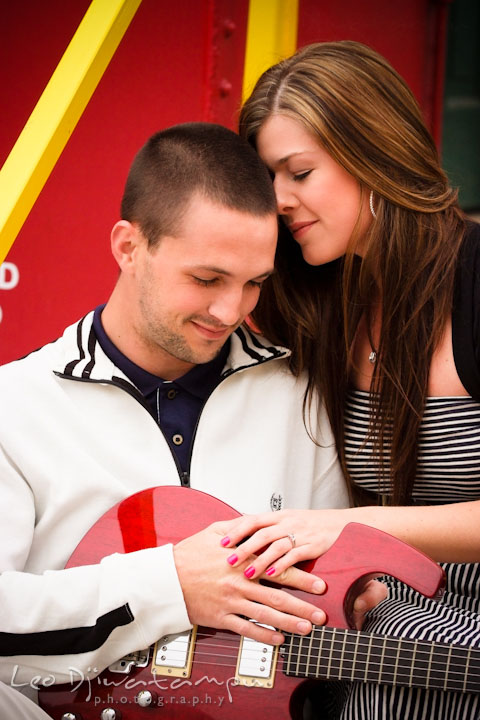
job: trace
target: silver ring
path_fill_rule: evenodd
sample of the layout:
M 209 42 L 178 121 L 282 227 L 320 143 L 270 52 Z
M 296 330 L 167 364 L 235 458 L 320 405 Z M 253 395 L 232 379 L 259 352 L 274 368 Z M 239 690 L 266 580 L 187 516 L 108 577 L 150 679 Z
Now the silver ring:
M 292 549 L 296 547 L 296 539 L 294 534 L 292 533 L 288 533 L 287 536 L 290 541 L 292 545 Z

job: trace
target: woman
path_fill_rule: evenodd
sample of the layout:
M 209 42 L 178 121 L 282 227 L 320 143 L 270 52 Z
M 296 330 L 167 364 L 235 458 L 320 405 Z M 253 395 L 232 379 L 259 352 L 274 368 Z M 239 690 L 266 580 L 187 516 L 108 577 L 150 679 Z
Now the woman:
M 269 545 L 247 569 L 248 577 L 276 576 L 289 565 L 325 552 L 348 522 L 357 521 L 385 530 L 446 564 L 447 590 L 442 603 L 427 600 L 392 579 L 387 579 L 390 597 L 372 612 L 366 628 L 378 632 L 480 646 L 480 408 L 480 227 L 466 220 L 439 164 L 437 152 L 411 91 L 384 58 L 360 43 L 344 41 L 311 45 L 265 72 L 241 111 L 240 131 L 256 148 L 272 174 L 282 226 L 277 257 L 277 272 L 266 284 L 253 319 L 267 336 L 292 348 L 292 371 L 308 370 L 310 380 L 307 404 L 316 390 L 324 398 L 355 507 L 346 510 L 287 511 L 244 518 L 233 525 L 225 542 L 234 547 L 244 536 L 251 536 L 235 551 L 239 563 Z M 353 686 L 342 718 L 477 718 L 480 707 L 477 696 L 366 685 Z

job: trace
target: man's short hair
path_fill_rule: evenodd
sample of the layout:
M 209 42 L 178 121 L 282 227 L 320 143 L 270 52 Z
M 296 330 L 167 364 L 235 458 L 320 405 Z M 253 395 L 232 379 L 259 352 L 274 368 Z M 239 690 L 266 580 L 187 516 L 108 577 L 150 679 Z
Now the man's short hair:
M 275 196 L 269 173 L 257 154 L 248 143 L 231 130 L 217 124 L 197 122 L 177 125 L 152 135 L 135 157 L 129 172 L 121 205 L 121 218 L 137 224 L 150 245 L 154 246 L 162 236 L 174 235 L 179 228 L 193 194 L 197 193 L 217 204 L 254 215 L 261 216 L 276 212 Z

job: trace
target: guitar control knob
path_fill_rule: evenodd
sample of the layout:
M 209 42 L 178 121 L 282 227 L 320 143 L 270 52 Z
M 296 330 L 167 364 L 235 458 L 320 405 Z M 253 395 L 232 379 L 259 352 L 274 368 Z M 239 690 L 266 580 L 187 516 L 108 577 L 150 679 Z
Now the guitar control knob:
M 66 712 L 61 716 L 61 720 L 81 720 L 81 716 L 79 714 L 70 712 Z
M 157 698 L 156 694 L 148 690 L 142 690 L 136 695 L 135 702 L 141 707 L 149 707 L 155 704 Z
M 117 711 L 112 708 L 106 708 L 101 712 L 100 716 L 100 720 L 121 720 L 121 712 Z
M 156 694 L 148 690 L 142 690 L 136 695 L 135 702 L 141 707 L 149 707 L 155 704 L 157 698 Z

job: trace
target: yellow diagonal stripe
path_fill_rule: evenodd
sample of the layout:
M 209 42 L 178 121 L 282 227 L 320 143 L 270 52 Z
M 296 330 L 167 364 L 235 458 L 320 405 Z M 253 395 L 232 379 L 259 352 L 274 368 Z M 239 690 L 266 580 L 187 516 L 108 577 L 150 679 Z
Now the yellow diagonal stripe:
M 299 0 L 250 0 L 249 5 L 245 62 L 243 85 L 243 101 L 249 96 L 260 74 L 273 64 L 294 53 L 297 46 Z
M 0 172 L 0 264 L 4 260 L 8 252 L 96 87 L 140 4 L 141 0 L 93 0 L 55 71 Z

